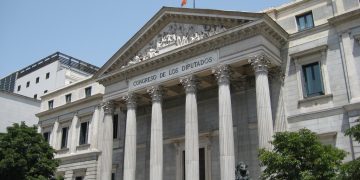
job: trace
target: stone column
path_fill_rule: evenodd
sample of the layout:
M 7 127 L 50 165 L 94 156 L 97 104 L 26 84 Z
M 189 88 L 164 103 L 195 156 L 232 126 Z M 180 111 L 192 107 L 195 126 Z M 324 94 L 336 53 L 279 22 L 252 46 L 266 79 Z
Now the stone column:
M 91 147 L 91 149 L 98 149 L 98 136 L 99 138 L 98 134 L 99 130 L 98 132 L 99 124 L 100 112 L 100 108 L 101 108 L 99 105 L 94 108 L 94 111 L 92 119 L 92 126 L 91 124 L 92 130 Z
M 185 119 L 185 174 L 186 180 L 199 180 L 199 147 L 198 124 L 198 114 L 197 107 L 196 92 L 196 88 L 197 82 L 194 76 L 187 76 L 180 79 L 180 81 L 183 85 L 185 89 L 186 93 Z
M 162 89 L 158 86 L 154 86 L 147 90 L 147 92 L 151 95 L 152 99 L 152 108 L 151 125 L 151 129 L 150 152 L 150 180 L 162 180 L 163 178 L 163 125 L 162 120 L 163 122 L 162 111 Z
M 272 145 L 268 142 L 272 140 L 273 132 L 273 127 L 272 112 L 271 105 L 269 88 L 268 73 L 268 67 L 270 63 L 269 59 L 264 55 L 259 55 L 252 58 L 248 61 L 252 66 L 255 72 L 256 84 L 256 91 L 257 113 L 258 128 L 259 144 L 259 148 L 272 149 Z
M 77 127 L 79 119 L 77 114 L 75 114 L 72 120 L 69 136 L 70 138 L 70 153 L 75 153 L 76 151 L 76 147 L 78 143 Z
M 104 117 L 103 122 L 104 126 L 102 148 L 102 154 L 101 152 L 102 160 L 102 170 L 101 179 L 107 180 L 111 180 L 112 166 L 113 145 L 113 119 L 114 105 L 112 101 L 108 101 L 103 104 L 104 113 Z
M 219 102 L 219 134 L 220 162 L 221 176 L 221 180 L 226 180 L 235 179 L 235 164 L 234 145 L 233 128 L 232 111 L 231 100 L 229 74 L 229 67 L 226 65 L 222 65 L 212 70 L 216 76 L 219 88 L 218 94 Z
M 56 120 L 53 127 L 50 139 L 51 143 L 50 143 L 51 145 L 55 150 L 59 148 L 58 146 L 59 142 L 58 137 L 58 132 L 59 124 L 58 120 Z
M 127 102 L 127 109 L 126 128 L 125 141 L 124 162 L 124 180 L 135 180 L 136 164 L 136 151 L 137 147 L 136 140 L 136 99 L 135 94 L 131 93 L 130 93 L 126 96 L 122 98 Z
M 344 52 L 345 60 L 346 67 L 349 85 L 351 100 L 350 98 L 351 103 L 359 102 L 360 100 L 360 87 L 359 76 L 357 72 L 355 58 L 354 60 L 353 50 L 354 44 L 352 43 L 356 43 L 355 41 L 351 39 L 350 34 L 349 32 L 346 32 L 341 35 Z

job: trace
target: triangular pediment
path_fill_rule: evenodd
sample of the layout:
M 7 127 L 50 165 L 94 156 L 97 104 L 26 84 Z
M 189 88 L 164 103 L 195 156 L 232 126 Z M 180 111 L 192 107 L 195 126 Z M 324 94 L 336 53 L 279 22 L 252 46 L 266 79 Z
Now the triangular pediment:
M 240 27 L 263 18 L 265 14 L 261 13 L 253 13 L 215 10 L 201 9 L 174 8 L 164 7 L 139 30 L 133 37 L 110 58 L 103 66 L 95 76 L 95 78 L 100 79 L 107 77 L 124 69 L 137 66 L 137 64 L 142 64 L 146 61 L 151 61 L 151 60 L 172 52 L 207 40 L 214 36 L 218 36 L 227 32 L 237 27 Z
M 209 25 L 205 24 L 201 25 L 199 24 L 195 24 L 177 23 L 172 22 L 167 25 L 147 44 L 135 54 L 135 56 L 131 58 L 128 63 L 122 66 L 122 68 L 145 61 L 149 59 L 159 55 L 170 51 L 175 49 L 204 39 L 220 33 L 226 31 L 226 27 L 222 25 Z

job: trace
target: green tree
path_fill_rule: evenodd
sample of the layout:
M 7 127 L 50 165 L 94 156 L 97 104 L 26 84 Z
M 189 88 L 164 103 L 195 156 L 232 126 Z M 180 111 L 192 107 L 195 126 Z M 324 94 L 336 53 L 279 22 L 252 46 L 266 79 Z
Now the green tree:
M 341 160 L 345 157 L 346 153 L 330 145 L 322 145 L 319 140 L 316 134 L 307 129 L 302 129 L 297 132 L 279 132 L 274 135 L 274 140 L 270 143 L 275 147 L 271 151 L 263 149 L 260 150 L 259 157 L 261 166 L 265 168 L 261 176 L 262 179 L 293 180 L 325 180 L 334 179 L 339 171 L 341 164 Z
M 360 179 L 360 158 L 358 158 L 354 160 L 346 163 L 342 166 L 340 175 L 338 179 L 351 180 L 356 180 Z M 356 141 L 360 142 L 360 124 L 358 124 L 346 130 L 345 135 L 350 136 L 352 136 Z M 358 123 L 360 120 L 359 118 L 357 121 Z
M 37 133 L 36 127 L 27 127 L 23 121 L 20 125 L 16 123 L 11 127 L 6 128 L 8 132 L 0 136 L 0 176 L 2 180 L 39 180 L 52 178 L 56 169 L 59 164 L 59 161 L 54 159 L 54 151 L 44 139 L 41 135 Z

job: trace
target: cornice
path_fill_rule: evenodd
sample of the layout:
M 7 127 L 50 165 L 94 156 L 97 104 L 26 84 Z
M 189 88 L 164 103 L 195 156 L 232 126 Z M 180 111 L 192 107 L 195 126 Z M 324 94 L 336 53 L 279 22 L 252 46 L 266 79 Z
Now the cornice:
M 258 35 L 262 35 L 272 42 L 279 48 L 280 48 L 287 44 L 288 34 L 280 27 L 269 18 L 266 18 L 251 22 L 250 22 L 238 27 L 231 28 L 226 31 L 202 40 L 196 42 L 173 50 L 159 55 L 145 61 L 132 65 L 128 66 L 124 68 L 119 68 L 111 73 L 105 75 L 96 79 L 102 84 L 107 85 L 112 83 L 118 81 L 124 80 L 139 74 L 148 72 L 157 68 L 171 64 L 180 60 L 190 58 L 203 53 L 208 52 L 233 43 Z
M 358 18 L 360 17 L 360 8 L 356 9 L 352 11 L 346 12 L 342 14 L 335 16 L 329 19 L 328 18 L 328 22 L 332 25 L 337 26 L 337 25 L 345 23 Z
M 60 111 L 68 109 L 72 107 L 76 106 L 85 102 L 92 101 L 98 99 L 98 100 L 102 100 L 103 94 L 101 94 L 99 93 L 86 98 L 83 98 L 79 100 L 59 106 L 53 109 L 51 109 L 35 114 L 35 116 L 40 117 L 47 115 L 48 115 L 59 112 Z
M 312 48 L 308 49 L 298 52 L 289 54 L 290 57 L 293 58 L 297 58 L 312 54 L 319 52 L 322 52 L 327 50 L 328 46 L 326 45 L 322 45 Z
M 330 29 L 330 24 L 328 23 L 324 23 L 326 24 L 322 24 L 309 29 L 303 30 L 289 35 L 289 41 L 291 41 L 308 36 L 322 31 Z

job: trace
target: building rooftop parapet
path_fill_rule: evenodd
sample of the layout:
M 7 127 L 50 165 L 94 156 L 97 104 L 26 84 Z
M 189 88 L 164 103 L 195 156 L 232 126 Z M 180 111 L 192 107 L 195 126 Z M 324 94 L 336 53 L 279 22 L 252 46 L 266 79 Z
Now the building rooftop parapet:
M 55 52 L 55 53 L 48 56 L 24 68 L 18 71 L 18 76 L 16 77 L 20 78 L 34 71 L 51 63 L 59 60 L 61 64 L 67 65 L 68 66 L 72 68 L 78 69 L 87 73 L 91 74 L 95 74 L 99 69 L 99 67 L 90 64 L 83 61 L 70 56 L 62 53 L 60 52 Z

